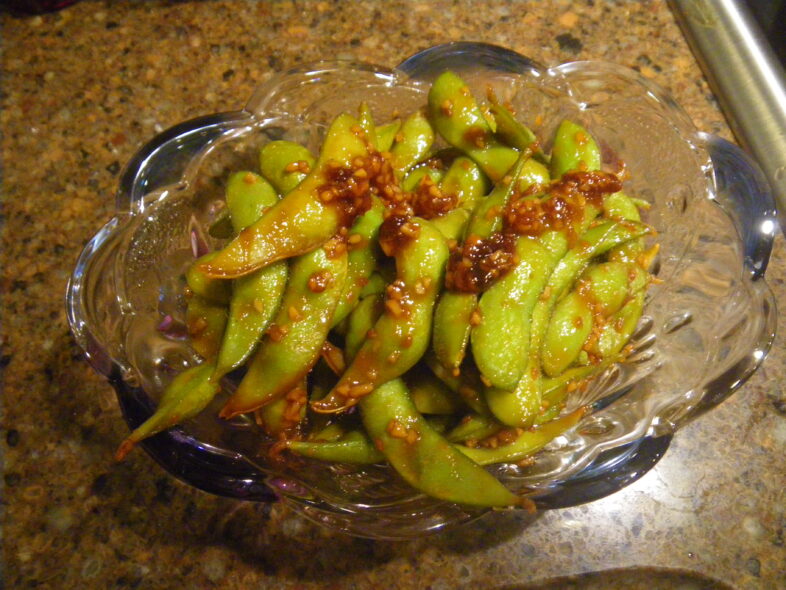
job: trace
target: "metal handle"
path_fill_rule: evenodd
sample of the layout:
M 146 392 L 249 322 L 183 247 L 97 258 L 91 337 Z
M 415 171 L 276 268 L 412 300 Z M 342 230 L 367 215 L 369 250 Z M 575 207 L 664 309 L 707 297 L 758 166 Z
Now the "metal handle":
M 771 187 L 778 206 L 782 229 L 786 232 L 786 77 L 783 70 L 762 32 L 745 6 L 738 0 L 670 0 L 670 4 L 720 103 L 738 140 L 758 161 Z

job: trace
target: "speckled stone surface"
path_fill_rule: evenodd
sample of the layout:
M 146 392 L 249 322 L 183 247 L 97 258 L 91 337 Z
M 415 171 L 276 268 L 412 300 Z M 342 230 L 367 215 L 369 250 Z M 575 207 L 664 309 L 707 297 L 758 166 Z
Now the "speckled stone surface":
M 730 400 L 680 432 L 665 458 L 642 479 L 611 497 L 576 508 L 542 513 L 533 522 L 521 514 L 495 515 L 450 532 L 410 542 L 388 543 L 347 538 L 318 528 L 278 506 L 239 503 L 196 492 L 167 476 L 142 452 L 117 465 L 111 454 L 127 431 L 110 387 L 84 363 L 67 327 L 63 301 L 66 280 L 83 245 L 112 214 L 118 172 L 140 145 L 160 130 L 192 116 L 241 108 L 254 86 L 282 68 L 324 57 L 344 56 L 389 65 L 425 47 L 452 40 L 481 40 L 508 46 L 545 63 L 600 58 L 634 68 L 671 91 L 701 129 L 728 136 L 728 128 L 664 2 L 445 2 L 236 2 L 81 2 L 59 13 L 33 17 L 0 14 L 2 26 L 2 332 L 2 366 L 3 578 L 8 588 L 604 588 L 769 588 L 786 587 L 786 391 L 784 338 L 779 337 L 762 369 Z M 786 247 L 779 236 L 767 278 L 779 301 L 786 301 Z

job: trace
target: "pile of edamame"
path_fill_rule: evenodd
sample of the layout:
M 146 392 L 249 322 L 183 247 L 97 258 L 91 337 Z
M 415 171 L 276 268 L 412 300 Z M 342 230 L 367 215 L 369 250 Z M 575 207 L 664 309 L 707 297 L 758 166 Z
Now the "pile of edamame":
M 331 123 L 317 158 L 301 145 L 281 140 L 268 142 L 260 150 L 260 171 L 238 171 L 226 183 L 226 216 L 211 229 L 229 234 L 226 247 L 197 259 L 187 271 L 186 322 L 192 347 L 205 361 L 178 374 L 164 392 L 156 412 L 123 442 L 116 455 L 121 460 L 138 442 L 197 415 L 221 392 L 222 378 L 232 372 L 240 380 L 220 412 L 221 419 L 250 414 L 272 439 L 271 452 L 280 458 L 293 454 L 331 462 L 363 464 L 386 462 L 413 487 L 435 498 L 472 506 L 531 506 L 530 502 L 510 491 L 481 466 L 499 462 L 531 462 L 533 454 L 579 421 L 583 410 L 563 413 L 565 398 L 615 362 L 625 361 L 626 347 L 641 315 L 656 248 L 644 245 L 650 228 L 640 220 L 645 204 L 623 193 L 621 174 L 602 171 L 600 148 L 587 130 L 568 119 L 559 124 L 547 155 L 532 132 L 505 106 L 492 98 L 480 105 L 459 75 L 446 71 L 433 82 L 425 109 L 377 126 L 366 103 L 360 105 L 358 115 L 341 114 Z

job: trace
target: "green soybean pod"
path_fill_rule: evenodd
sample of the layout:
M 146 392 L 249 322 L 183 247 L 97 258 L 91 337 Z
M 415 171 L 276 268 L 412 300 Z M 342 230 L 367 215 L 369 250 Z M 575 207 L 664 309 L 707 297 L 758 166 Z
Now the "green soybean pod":
M 218 352 L 220 348 L 227 321 L 227 310 L 225 306 L 214 304 L 197 295 L 193 295 L 188 301 L 186 311 L 186 326 L 192 348 L 201 356 L 206 359 L 212 359 Z
M 544 290 L 544 296 L 538 298 L 530 317 L 530 341 L 523 354 L 527 355 L 527 365 L 518 384 L 512 391 L 495 387 L 488 388 L 485 393 L 486 400 L 493 414 L 503 423 L 517 427 L 529 427 L 540 411 L 541 399 L 541 346 L 552 310 L 556 302 L 575 280 L 589 260 L 620 244 L 648 233 L 646 226 L 632 222 L 623 222 L 605 221 L 590 229 L 581 236 L 577 245 L 565 254 L 551 273 Z
M 456 445 L 460 452 L 479 465 L 487 465 L 500 463 L 521 461 L 544 447 L 555 438 L 575 426 L 585 413 L 582 408 L 563 417 L 519 434 L 518 438 L 511 443 L 499 446 L 495 448 L 469 447 L 462 445 Z
M 457 413 L 465 406 L 461 398 L 449 388 L 431 372 L 427 370 L 420 371 L 410 371 L 404 378 L 412 400 L 417 410 L 422 414 L 438 414 L 451 415 Z
M 228 320 L 218 355 L 213 379 L 217 380 L 230 371 L 239 367 L 251 356 L 278 307 L 285 287 L 288 269 L 286 261 L 280 261 L 233 280 Z M 240 172 L 230 176 L 226 190 L 226 200 L 234 228 L 238 232 L 256 222 L 268 208 L 278 202 L 279 197 L 272 185 L 260 176 L 249 172 Z
M 349 316 L 349 321 L 345 337 L 345 341 L 344 350 L 346 359 L 351 362 L 366 339 L 367 335 L 381 315 L 383 311 L 383 298 L 381 293 L 369 295 L 361 299 L 358 304 L 352 311 Z
M 577 170 L 599 170 L 601 166 L 601 153 L 594 139 L 586 129 L 580 125 L 566 119 L 561 122 L 556 131 L 553 144 L 550 165 L 552 178 L 559 178 L 566 172 Z
M 446 436 L 447 440 L 453 443 L 462 443 L 471 440 L 479 440 L 495 434 L 506 427 L 500 423 L 491 416 L 482 414 L 472 413 L 464 417 L 459 424 L 449 431 Z
M 496 135 L 504 142 L 512 147 L 522 151 L 531 151 L 534 157 L 543 162 L 548 161 L 540 146 L 536 136 L 532 130 L 516 119 L 512 113 L 505 107 L 498 103 L 492 103 L 490 107 L 490 113 L 494 118 L 496 125 Z
M 401 183 L 401 188 L 408 192 L 415 192 L 425 177 L 429 177 L 432 182 L 436 185 L 440 182 L 444 175 L 444 171 L 438 168 L 434 168 L 426 164 L 415 167 L 410 170 Z
M 209 276 L 215 278 L 236 278 L 277 261 L 309 252 L 323 244 L 337 233 L 341 226 L 342 214 L 338 207 L 320 198 L 319 189 L 328 181 L 329 171 L 334 165 L 349 166 L 354 158 L 368 155 L 368 144 L 359 136 L 357 120 L 345 113 L 335 119 L 328 129 L 317 164 L 300 183 L 273 206 L 256 222 L 242 231 L 210 261 L 200 264 L 200 269 Z
M 261 173 L 275 188 L 280 194 L 285 195 L 292 191 L 308 175 L 303 168 L 313 169 L 316 161 L 314 157 L 307 148 L 295 142 L 284 140 L 277 140 L 266 143 L 261 149 L 259 159 Z M 294 164 L 303 162 L 298 166 L 294 166 Z
M 397 119 L 384 125 L 377 126 L 375 130 L 376 142 L 377 149 L 381 152 L 385 152 L 390 150 L 400 129 L 402 124 L 401 120 Z
M 348 258 L 347 274 L 344 286 L 332 320 L 334 327 L 346 318 L 358 302 L 361 293 L 368 282 L 377 265 L 378 251 L 377 238 L 384 214 L 384 206 L 379 199 L 374 198 L 370 209 L 357 218 L 350 230 L 347 238 Z
M 495 507 L 520 506 L 526 502 L 508 490 L 489 473 L 469 459 L 430 427 L 426 421 L 416 410 L 401 379 L 395 379 L 381 385 L 360 400 L 361 415 L 366 432 L 391 465 L 410 485 L 434 498 L 466 505 Z
M 284 443 L 287 448 L 294 453 L 301 456 L 333 463 L 366 464 L 382 463 L 386 458 L 374 445 L 364 433 L 359 431 L 351 431 L 338 440 L 321 442 L 288 440 Z
M 393 157 L 393 167 L 399 174 L 403 175 L 410 169 L 426 157 L 434 142 L 435 138 L 434 128 L 422 112 L 418 110 L 411 114 L 403 123 L 390 150 Z
M 227 324 L 218 354 L 214 379 L 216 380 L 230 371 L 240 367 L 253 353 L 279 307 L 287 283 L 288 267 L 286 261 L 280 261 L 234 280 Z
M 611 358 L 620 353 L 632 336 L 643 313 L 646 293 L 643 289 L 634 294 L 628 302 L 615 314 L 611 317 L 602 330 L 597 342 L 591 349 L 598 357 L 604 359 Z
M 434 81 L 428 95 L 428 108 L 429 116 L 439 134 L 451 145 L 459 149 L 476 162 L 490 179 L 494 182 L 501 180 L 508 172 L 519 157 L 519 153 L 514 149 L 503 144 L 495 138 L 492 130 L 464 81 L 452 71 L 446 71 Z
M 553 376 L 560 374 L 570 366 L 578 357 L 584 344 L 592 331 L 593 325 L 593 312 L 589 307 L 586 299 L 576 291 L 572 291 L 559 301 L 555 307 L 543 340 L 541 358 L 542 367 L 546 375 Z
M 428 221 L 416 218 L 390 216 L 380 229 L 380 243 L 386 253 L 396 258 L 397 280 L 388 287 L 385 311 L 379 319 L 349 366 L 326 398 L 312 404 L 314 411 L 328 413 L 342 411 L 355 404 L 379 384 L 402 375 L 418 362 L 428 347 L 431 337 L 431 327 L 434 303 L 441 287 L 448 250 L 444 237 Z
M 376 128 L 370 107 L 367 102 L 363 101 L 359 107 L 359 111 L 358 122 L 365 133 L 368 140 L 374 148 L 378 150 Z
M 530 316 L 544 288 L 555 262 L 553 254 L 534 238 L 520 237 L 516 244 L 516 253 L 519 263 L 506 275 L 495 283 L 483 293 L 478 304 L 479 322 L 471 330 L 472 353 L 476 364 L 481 374 L 492 386 L 504 389 L 514 389 L 527 365 L 527 356 L 521 353 L 528 348 L 530 333 Z
M 455 159 L 439 181 L 439 187 L 444 194 L 458 196 L 458 206 L 472 212 L 480 199 L 489 192 L 491 187 L 488 178 L 474 161 L 464 156 L 460 156 Z
M 291 262 L 289 279 L 281 304 L 266 338 L 261 344 L 237 389 L 221 411 L 220 417 L 227 418 L 257 409 L 290 392 L 309 371 L 316 361 L 330 328 L 333 313 L 343 288 L 347 269 L 347 252 L 330 258 L 324 248 L 317 248 Z
M 461 208 L 456 208 L 441 216 L 431 220 L 432 224 L 439 230 L 446 240 L 459 240 L 463 234 L 468 223 L 471 215 L 467 209 Z
M 219 390 L 219 386 L 210 380 L 214 367 L 210 362 L 189 368 L 177 375 L 165 390 L 154 414 L 132 432 L 122 443 L 116 452 L 115 459 L 120 461 L 141 441 L 178 424 L 200 413 L 213 399 Z
M 234 231 L 238 233 L 258 220 L 266 210 L 279 200 L 278 194 L 272 184 L 259 175 L 252 172 L 242 171 L 231 174 L 227 182 L 225 196 Z
M 231 295 L 231 283 L 225 280 L 210 278 L 200 270 L 199 265 L 215 258 L 217 252 L 210 252 L 195 260 L 187 269 L 185 277 L 187 286 L 193 294 L 213 304 L 224 305 L 230 302 Z

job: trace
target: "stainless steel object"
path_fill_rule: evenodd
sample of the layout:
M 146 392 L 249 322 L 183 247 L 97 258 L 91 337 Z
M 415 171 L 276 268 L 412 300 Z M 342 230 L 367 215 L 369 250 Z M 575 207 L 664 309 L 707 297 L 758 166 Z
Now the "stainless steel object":
M 747 8 L 740 0 L 670 0 L 671 7 L 716 94 L 738 140 L 757 160 L 769 182 L 778 207 L 781 228 L 786 232 L 786 75 L 760 28 Z

